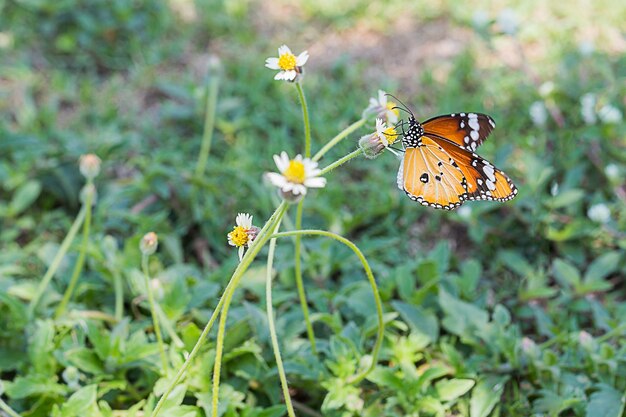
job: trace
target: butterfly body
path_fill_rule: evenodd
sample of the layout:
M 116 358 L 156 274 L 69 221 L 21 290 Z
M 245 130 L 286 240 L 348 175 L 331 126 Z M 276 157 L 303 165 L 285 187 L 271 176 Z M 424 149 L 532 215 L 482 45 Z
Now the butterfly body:
M 513 198 L 517 193 L 517 189 L 506 175 L 474 152 L 493 130 L 495 123 L 491 117 L 478 113 L 459 113 L 435 117 L 420 124 L 411 113 L 408 122 L 409 126 L 407 131 L 403 133 L 402 141 L 405 151 L 398 174 L 398 186 L 413 200 L 423 205 L 439 209 L 453 210 L 468 200 L 484 200 L 507 201 Z

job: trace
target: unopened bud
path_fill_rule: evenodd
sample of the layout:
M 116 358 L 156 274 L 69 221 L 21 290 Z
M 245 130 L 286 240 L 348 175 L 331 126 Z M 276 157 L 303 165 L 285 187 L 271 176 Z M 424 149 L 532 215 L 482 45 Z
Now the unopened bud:
M 87 200 L 89 196 L 91 199 L 91 206 L 95 205 L 97 198 L 97 192 L 95 187 L 93 183 L 88 183 L 81 189 L 80 196 L 80 200 L 82 204 L 87 204 Z
M 80 171 L 83 176 L 89 180 L 93 180 L 100 172 L 101 160 L 99 157 L 94 154 L 85 154 L 80 157 L 79 161 L 79 165 Z
M 158 245 L 158 239 L 157 234 L 153 232 L 150 232 L 145 235 L 140 242 L 140 249 L 143 255 L 149 256 L 155 253 L 157 249 Z
M 364 156 L 369 159 L 373 159 L 379 156 L 383 151 L 385 147 L 381 140 L 376 133 L 372 133 L 361 137 L 358 143 L 360 149 L 362 149 Z

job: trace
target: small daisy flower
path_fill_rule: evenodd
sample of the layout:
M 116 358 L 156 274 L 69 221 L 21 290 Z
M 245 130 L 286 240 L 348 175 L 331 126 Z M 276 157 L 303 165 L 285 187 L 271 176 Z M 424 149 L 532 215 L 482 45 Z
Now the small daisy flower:
M 608 124 L 616 124 L 621 122 L 622 118 L 622 113 L 617 107 L 607 104 L 602 107 L 598 112 L 598 116 L 603 123 Z
M 363 150 L 364 156 L 370 159 L 375 158 L 396 141 L 398 135 L 394 127 L 388 127 L 382 119 L 376 118 L 376 131 L 368 135 L 363 136 L 359 141 L 359 147 Z
M 546 124 L 548 116 L 547 111 L 545 104 L 541 101 L 536 101 L 531 104 L 529 109 L 529 113 L 532 120 L 536 127 L 544 127 Z
M 596 98 L 595 94 L 591 93 L 586 93 L 580 98 L 581 110 L 581 115 L 586 125 L 590 125 L 595 124 L 597 120 L 596 115 L 595 109 L 596 103 Z
M 271 57 L 266 59 L 265 67 L 275 70 L 279 70 L 279 73 L 273 78 L 276 80 L 283 80 L 292 82 L 295 81 L 298 76 L 303 73 L 303 68 L 309 57 L 309 53 L 305 51 L 296 56 L 291 52 L 290 48 L 283 44 L 278 50 L 279 58 Z
M 229 245 L 234 246 L 239 248 L 239 253 L 238 251 L 240 262 L 243 257 L 245 247 L 251 244 L 259 231 L 259 228 L 252 225 L 253 218 L 250 214 L 244 213 L 239 213 L 236 217 L 236 225 L 231 232 L 229 232 L 227 236 Z
M 280 155 L 274 155 L 274 160 L 280 173 L 267 173 L 266 176 L 271 183 L 280 188 L 283 197 L 291 202 L 299 199 L 306 194 L 308 188 L 323 188 L 326 184 L 326 179 L 319 176 L 321 171 L 318 167 L 317 163 L 308 158 L 304 158 L 298 154 L 294 159 L 290 159 L 287 153 L 283 151 Z
M 399 121 L 399 109 L 393 107 L 397 106 L 396 102 L 389 101 L 385 91 L 381 90 L 378 90 L 378 99 L 372 97 L 369 101 L 369 106 L 364 110 L 363 116 L 374 115 L 378 118 L 382 119 L 388 123 L 394 125 Z
M 590 207 L 587 212 L 588 217 L 593 221 L 599 223 L 608 223 L 611 218 L 611 213 L 609 207 L 602 203 L 598 203 L 600 204 L 595 204 Z

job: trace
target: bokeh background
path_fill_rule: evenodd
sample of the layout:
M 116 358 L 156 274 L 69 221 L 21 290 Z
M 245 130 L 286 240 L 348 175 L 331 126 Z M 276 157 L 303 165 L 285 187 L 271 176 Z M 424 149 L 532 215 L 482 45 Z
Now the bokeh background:
M 0 395 L 23 416 L 136 415 L 126 409 L 150 410 L 163 388 L 149 313 L 141 285 L 139 239 L 146 231 L 158 232 L 162 246 L 150 265 L 162 307 L 185 346 L 166 340 L 178 361 L 193 344 L 237 262 L 236 252 L 225 242 L 237 212 L 250 212 L 261 225 L 278 201 L 275 192 L 261 181 L 263 172 L 275 169 L 271 156 L 285 149 L 292 154 L 303 151 L 301 111 L 294 86 L 276 80 L 263 63 L 285 42 L 295 52 L 310 51 L 303 84 L 310 105 L 314 151 L 358 118 L 379 88 L 398 96 L 422 119 L 446 112 L 482 112 L 492 115 L 498 126 L 479 152 L 508 173 L 519 188 L 519 196 L 508 203 L 472 202 L 451 213 L 416 206 L 394 185 L 399 161 L 389 153 L 375 160 L 356 160 L 328 175 L 328 187 L 311 193 L 305 204 L 304 227 L 332 230 L 352 239 L 368 258 L 381 288 L 388 324 L 380 364 L 362 385 L 351 386 L 346 379 L 370 350 L 375 329 L 375 309 L 357 258 L 333 242 L 305 238 L 305 279 L 321 354 L 315 358 L 308 345 L 293 281 L 293 248 L 289 240 L 277 245 L 275 308 L 285 364 L 299 416 L 623 416 L 626 385 L 626 127 L 623 118 L 626 101 L 626 7 L 621 0 L 575 1 L 405 1 L 105 0 L 74 1 L 0 0 Z M 246 276 L 231 311 L 222 386 L 222 416 L 277 417 L 284 414 L 264 310 L 264 259 L 263 255 Z M 87 262 L 67 318 L 53 321 L 53 312 L 69 280 L 79 243 L 73 245 L 35 317 L 29 320 L 25 308 L 78 211 L 82 178 L 76 165 L 80 154 L 94 152 L 103 160 Z M 214 343 L 210 340 L 166 415 L 208 415 Z M 204 127 L 207 84 L 217 77 L 219 86 L 215 134 L 205 178 L 192 180 Z M 111 322 L 114 274 L 125 278 L 125 319 Z M 322 166 L 353 150 L 366 127 L 345 140 L 323 159 Z M 291 212 L 284 227 L 294 226 Z

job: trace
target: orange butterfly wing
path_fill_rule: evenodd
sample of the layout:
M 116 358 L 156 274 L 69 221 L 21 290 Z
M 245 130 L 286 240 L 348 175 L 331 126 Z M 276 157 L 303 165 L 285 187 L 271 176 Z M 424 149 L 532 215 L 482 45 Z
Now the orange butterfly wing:
M 437 143 L 432 139 L 427 137 L 423 137 L 420 146 L 407 148 L 398 173 L 398 186 L 412 199 L 422 204 L 436 208 L 451 210 L 461 205 L 468 196 L 466 181 L 463 172 L 442 146 Z
M 466 179 L 467 191 L 467 200 L 491 200 L 503 202 L 510 200 L 517 195 L 518 190 L 507 175 L 502 171 L 493 166 L 490 162 L 481 157 L 475 153 L 460 147 L 445 138 L 433 136 L 427 136 L 431 139 L 447 153 L 456 163 Z
M 495 127 L 495 122 L 490 116 L 479 113 L 457 113 L 453 114 L 438 116 L 421 123 L 426 135 L 430 134 L 445 138 L 459 146 L 471 152 L 475 151 L 485 140 Z

